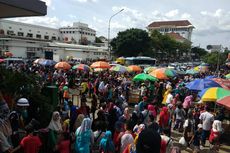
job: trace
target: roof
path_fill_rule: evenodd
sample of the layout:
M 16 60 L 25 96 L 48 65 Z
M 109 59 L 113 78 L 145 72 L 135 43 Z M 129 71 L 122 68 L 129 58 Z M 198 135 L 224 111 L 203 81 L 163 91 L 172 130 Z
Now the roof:
M 167 35 L 177 40 L 185 40 L 187 38 L 185 38 L 178 33 L 172 32 L 171 33 L 167 33 Z
M 147 26 L 149 27 L 154 27 L 169 26 L 192 26 L 192 24 L 187 20 L 178 20 L 176 21 L 162 21 L 152 22 L 152 23 Z
M 45 3 L 39 0 L 0 0 L 0 8 L 1 12 L 0 14 L 0 18 L 18 17 L 35 16 L 43 16 L 47 14 L 47 7 Z

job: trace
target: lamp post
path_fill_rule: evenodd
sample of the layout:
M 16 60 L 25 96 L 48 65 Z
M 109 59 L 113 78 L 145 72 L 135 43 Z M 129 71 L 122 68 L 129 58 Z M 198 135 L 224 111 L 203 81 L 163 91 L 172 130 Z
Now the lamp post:
M 108 49 L 109 55 L 109 59 L 111 59 L 111 55 L 110 44 L 110 23 L 112 18 L 124 10 L 125 9 L 121 9 L 121 10 L 111 16 L 109 20 L 108 31 Z

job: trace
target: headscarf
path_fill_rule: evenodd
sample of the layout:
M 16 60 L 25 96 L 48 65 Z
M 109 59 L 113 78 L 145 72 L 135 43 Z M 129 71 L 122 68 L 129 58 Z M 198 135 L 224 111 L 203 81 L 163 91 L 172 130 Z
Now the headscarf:
M 222 130 L 222 125 L 221 121 L 217 120 L 214 120 L 213 124 L 212 125 L 212 130 L 215 132 L 221 132 Z
M 54 111 L 56 112 L 53 112 L 52 118 L 49 124 L 48 128 L 55 131 L 62 131 L 62 126 L 60 121 L 61 119 L 60 115 L 58 111 Z M 58 115 L 58 118 L 55 117 Z
M 154 106 L 152 105 L 148 105 L 148 109 L 153 116 L 156 117 L 157 114 Z
M 81 134 L 85 132 L 86 132 L 86 131 L 91 129 L 92 121 L 91 122 L 90 118 L 84 118 L 84 120 L 82 122 L 79 130 L 79 134 Z
M 129 108 L 127 108 L 129 107 L 125 108 L 124 112 L 124 116 L 128 121 L 130 119 Z
M 76 120 L 75 121 L 74 125 L 74 129 L 76 129 L 81 126 L 81 124 L 84 118 L 84 115 L 83 114 L 79 114 Z
M 105 136 L 101 139 L 100 144 L 100 146 L 104 152 L 114 152 L 115 150 L 115 148 L 114 144 L 112 140 L 112 133 L 110 131 L 106 131 Z

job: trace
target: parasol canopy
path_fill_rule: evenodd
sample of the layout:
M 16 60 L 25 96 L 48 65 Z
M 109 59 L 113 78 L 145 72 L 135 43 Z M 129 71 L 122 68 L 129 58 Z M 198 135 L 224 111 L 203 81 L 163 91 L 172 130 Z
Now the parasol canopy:
M 88 65 L 84 64 L 78 64 L 72 67 L 72 69 L 73 69 L 76 70 L 74 69 L 90 72 L 88 71 L 92 71 L 92 70 Z
M 226 75 L 225 76 L 226 79 L 230 79 L 230 73 Z
M 200 96 L 202 101 L 204 102 L 211 101 L 216 101 L 226 96 L 230 96 L 230 90 L 227 90 L 222 88 L 216 87 L 212 87 L 214 88 L 208 88 L 203 90 L 199 93 L 199 97 Z
M 128 67 L 131 72 L 141 72 L 142 71 L 141 67 L 140 67 L 136 65 L 132 65 L 128 66 Z
M 13 55 L 13 53 L 9 51 L 7 51 L 3 54 L 7 57 L 12 57 Z
M 3 63 L 5 60 L 4 59 L 0 59 L 0 63 Z
M 159 79 L 168 79 L 168 78 L 176 76 L 176 71 L 172 70 L 173 69 L 163 68 L 159 68 L 150 73 L 150 75 L 151 75 Z
M 111 66 L 110 71 L 113 71 L 121 73 L 129 72 L 129 68 L 125 66 L 117 65 L 112 67 Z
M 106 69 L 110 68 L 110 67 L 109 63 L 102 61 L 99 61 L 92 63 L 90 67 L 93 68 L 101 68 Z
M 147 81 L 145 80 L 152 81 L 157 81 L 158 79 L 150 75 L 143 73 L 139 74 L 137 74 L 133 79 L 133 81 Z
M 217 100 L 217 104 L 219 104 L 225 107 L 229 110 L 230 110 L 230 96 L 227 96 L 221 99 Z
M 157 69 L 156 67 L 148 67 L 144 69 L 144 73 L 147 73 L 148 74 Z
M 229 90 L 230 90 L 230 80 L 219 78 L 213 78 L 212 80 L 219 84 L 222 88 Z
M 186 74 L 194 75 L 199 73 L 199 71 L 192 69 L 188 69 L 190 70 L 186 70 Z
M 55 66 L 56 70 L 57 69 L 69 70 L 71 67 L 71 65 L 69 63 L 65 62 L 58 62 Z
M 216 87 L 221 87 L 219 84 L 212 80 L 206 79 L 197 79 L 193 81 L 192 81 L 186 85 L 186 88 L 190 89 L 188 90 L 193 90 L 200 91 L 207 88 Z
M 56 62 L 52 60 L 47 59 L 43 59 L 39 61 L 38 64 L 45 66 L 52 66 L 56 64 Z

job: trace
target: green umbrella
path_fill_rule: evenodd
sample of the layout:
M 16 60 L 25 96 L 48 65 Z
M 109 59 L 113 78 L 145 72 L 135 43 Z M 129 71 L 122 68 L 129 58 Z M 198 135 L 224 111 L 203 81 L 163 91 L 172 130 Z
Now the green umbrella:
M 157 81 L 158 79 L 154 77 L 144 73 L 143 73 L 136 75 L 133 79 L 133 81 L 147 81 L 145 80 L 152 81 Z
M 226 75 L 225 76 L 226 79 L 230 79 L 230 73 Z

